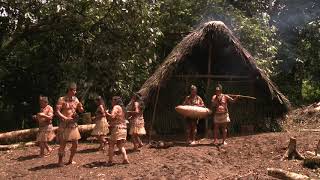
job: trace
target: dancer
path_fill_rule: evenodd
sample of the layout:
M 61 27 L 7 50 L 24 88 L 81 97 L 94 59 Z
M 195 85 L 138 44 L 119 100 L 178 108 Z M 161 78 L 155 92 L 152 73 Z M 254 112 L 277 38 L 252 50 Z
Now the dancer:
M 54 133 L 52 124 L 53 112 L 53 108 L 49 105 L 48 104 L 48 98 L 44 96 L 40 96 L 39 98 L 40 108 L 40 112 L 33 116 L 33 118 L 37 120 L 39 124 L 39 130 L 36 141 L 39 143 L 40 151 L 40 157 L 44 157 L 45 155 L 45 152 L 44 154 L 45 148 L 48 152 L 46 155 L 48 155 L 52 152 L 52 148 L 49 147 L 48 142 L 52 141 L 55 137 L 55 133 Z
M 190 90 L 191 91 L 189 96 L 186 97 L 184 103 L 183 101 L 183 105 L 187 105 L 204 107 L 204 103 L 201 97 L 197 95 L 197 87 L 193 85 L 191 85 Z M 193 145 L 197 144 L 195 142 L 197 130 L 197 127 L 198 119 L 192 119 L 188 118 L 187 121 L 187 142 L 189 145 Z
M 128 113 L 130 118 L 129 117 L 130 124 L 131 124 L 129 133 L 132 137 L 133 142 L 134 146 L 134 150 L 137 150 L 143 146 L 143 144 L 139 136 L 145 135 L 146 133 L 146 131 L 144 125 L 144 119 L 143 115 L 144 107 L 144 103 L 141 98 L 141 94 L 137 93 L 134 93 L 131 100 L 131 104 L 129 106 L 129 110 L 131 110 L 126 113 Z
M 65 148 L 67 143 L 70 142 L 72 143 L 72 147 L 70 149 L 70 155 L 69 160 L 67 164 L 74 164 L 76 163 L 72 160 L 77 150 L 78 142 L 78 141 L 81 137 L 78 128 L 77 122 L 79 115 L 78 117 L 77 110 L 78 112 L 82 112 L 84 111 L 83 106 L 81 102 L 79 102 L 78 98 L 75 96 L 77 91 L 76 90 L 77 88 L 75 83 L 71 83 L 68 87 L 67 94 L 66 96 L 60 97 L 57 103 L 56 108 L 56 113 L 60 120 L 58 131 L 58 137 L 59 143 L 60 145 L 58 154 L 59 158 L 58 163 L 59 166 L 63 166 L 63 158 L 65 154 Z
M 126 114 L 124 106 L 121 97 L 117 96 L 113 96 L 115 97 L 112 97 L 112 104 L 113 108 L 110 114 L 107 110 L 106 114 L 109 120 L 110 120 L 110 124 L 111 136 L 109 142 L 109 158 L 108 165 L 113 165 L 114 146 L 117 145 L 123 156 L 123 164 L 127 164 L 129 163 L 128 159 L 124 145 L 125 145 L 127 134 L 127 128 L 125 116 Z
M 227 127 L 230 122 L 230 119 L 227 104 L 228 106 L 228 102 L 234 102 L 239 98 L 238 94 L 234 99 L 227 95 L 223 94 L 222 93 L 222 86 L 219 84 L 218 84 L 215 90 L 216 90 L 216 94 L 212 97 L 212 103 L 215 110 L 214 119 L 214 144 L 217 144 L 218 132 L 221 127 L 222 129 L 223 135 L 222 144 L 226 145 L 227 144 L 225 140 L 226 140 L 227 134 Z
M 105 138 L 109 132 L 109 125 L 106 118 L 106 112 L 105 105 L 104 101 L 101 96 L 98 96 L 95 100 L 96 103 L 98 107 L 97 106 L 96 115 L 94 119 L 95 125 L 95 126 L 91 134 L 92 135 L 97 137 L 100 144 L 99 148 L 97 149 L 102 150 L 104 150 L 105 145 L 106 141 Z

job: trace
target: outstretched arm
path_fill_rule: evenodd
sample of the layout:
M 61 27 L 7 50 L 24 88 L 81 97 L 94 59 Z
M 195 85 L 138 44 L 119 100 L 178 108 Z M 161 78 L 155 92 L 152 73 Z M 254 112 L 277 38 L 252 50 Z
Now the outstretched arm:
M 226 96 L 228 100 L 229 101 L 233 103 L 238 100 L 238 98 L 241 96 L 237 95 L 233 98 L 229 97 L 231 96 L 226 95 Z

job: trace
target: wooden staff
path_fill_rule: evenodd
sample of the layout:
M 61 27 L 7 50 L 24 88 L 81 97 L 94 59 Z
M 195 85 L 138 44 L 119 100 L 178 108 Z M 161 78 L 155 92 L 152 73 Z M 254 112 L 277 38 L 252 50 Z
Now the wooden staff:
M 212 43 L 210 43 L 209 48 L 208 63 L 208 72 L 207 72 L 209 76 L 211 74 L 211 70 L 212 58 L 212 53 L 213 49 L 212 47 Z M 209 118 L 206 118 L 205 121 L 205 137 L 208 138 L 209 134 L 209 127 L 208 127 L 209 125 L 208 120 L 209 122 Z M 209 93 L 210 83 L 211 80 L 208 76 L 207 80 L 207 84 L 206 91 L 207 95 Z M 210 103 L 210 100 L 209 101 Z
M 226 94 L 227 95 L 233 97 L 231 96 L 235 97 L 233 96 L 239 96 L 241 98 L 245 98 L 255 100 L 257 99 L 254 97 L 242 95 Z
M 160 85 L 158 85 L 157 90 L 156 99 L 154 103 L 154 107 L 152 117 L 151 124 L 149 128 L 149 136 L 148 140 L 150 144 L 151 141 L 153 128 L 153 124 L 155 120 L 156 112 L 158 101 L 160 90 Z

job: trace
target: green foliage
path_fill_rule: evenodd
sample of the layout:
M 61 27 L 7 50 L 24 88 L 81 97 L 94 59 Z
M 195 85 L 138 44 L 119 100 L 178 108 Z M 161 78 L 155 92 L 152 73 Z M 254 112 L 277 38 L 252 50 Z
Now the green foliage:
M 320 79 L 320 67 L 319 69 L 320 61 L 320 20 L 316 20 L 308 23 L 299 33 L 299 39 L 297 45 L 298 52 L 299 58 L 302 62 L 304 65 L 305 72 L 304 74 L 304 78 L 308 78 L 314 81 L 319 81 Z
M 304 82 L 303 80 L 302 91 L 302 95 L 304 100 L 309 103 L 318 102 L 320 98 L 320 83 L 318 82 L 311 81 L 305 80 Z
M 320 20 L 310 21 L 302 30 L 300 30 L 298 39 L 297 48 L 299 59 L 303 66 L 303 73 L 300 73 L 302 77 L 303 81 L 302 88 L 302 94 L 303 98 L 306 102 L 310 102 L 319 101 L 320 97 L 320 40 Z
M 27 119 L 30 114 L 38 110 L 37 100 L 38 94 L 44 94 L 50 97 L 50 103 L 54 104 L 57 98 L 65 93 L 65 84 L 70 81 L 77 81 L 79 89 L 79 97 L 89 106 L 89 99 L 96 94 L 102 95 L 105 99 L 109 99 L 113 95 L 122 95 L 125 100 L 129 99 L 133 91 L 137 91 L 142 84 L 181 39 L 200 24 L 210 20 L 220 20 L 226 23 L 234 32 L 241 42 L 252 54 L 257 60 L 258 66 L 274 78 L 279 80 L 278 82 L 285 90 L 292 90 L 279 69 L 279 53 L 284 44 L 275 25 L 270 24 L 274 19 L 274 14 L 278 14 L 288 2 L 257 0 L 248 2 L 244 0 L 163 0 L 151 1 L 129 0 L 108 0 L 104 1 L 88 0 L 71 1 L 67 0 L 55 1 L 41 1 L 37 0 L 25 1 L 20 0 L 14 1 L 4 0 L 0 8 L 0 111 L 15 111 L 16 124 L 9 128 L 21 127 L 21 119 Z M 317 94 L 308 96 L 310 89 L 317 89 L 316 81 L 319 76 L 319 21 L 313 20 L 300 31 L 298 41 L 295 45 L 299 59 L 302 64 L 299 73 L 295 71 L 290 82 L 309 82 L 304 84 L 303 96 L 311 100 L 316 98 Z M 294 93 L 287 91 L 291 97 L 295 97 Z M 303 85 L 298 83 L 297 87 L 301 90 Z

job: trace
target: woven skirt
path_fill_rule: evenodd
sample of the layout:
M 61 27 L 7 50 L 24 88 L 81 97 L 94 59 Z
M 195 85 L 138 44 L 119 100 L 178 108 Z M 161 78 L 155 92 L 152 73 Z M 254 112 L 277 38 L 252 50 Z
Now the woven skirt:
M 129 134 L 132 135 L 144 135 L 146 134 L 146 130 L 145 129 L 144 124 L 132 124 L 130 128 Z
M 130 135 L 136 134 L 134 135 L 145 135 L 146 133 L 146 131 L 144 125 L 144 120 L 143 116 L 139 116 L 131 120 L 131 124 L 129 132 Z
M 52 131 L 39 131 L 36 139 L 37 142 L 48 142 L 52 141 L 55 137 L 55 135 L 54 131 L 50 130 Z
M 220 124 L 221 123 L 229 123 L 230 121 L 229 113 L 220 113 L 222 114 L 216 113 L 214 116 L 214 123 Z
M 110 140 L 113 141 L 126 140 L 127 136 L 127 129 L 125 128 L 114 127 L 112 128 L 111 129 L 111 133 Z
M 63 128 L 59 127 L 58 132 L 58 140 L 61 141 L 76 141 L 80 139 L 81 139 L 80 133 L 78 129 L 78 127 L 69 127 Z
M 104 116 L 103 118 L 96 120 L 96 122 L 93 130 L 91 134 L 93 136 L 106 136 L 109 132 L 109 125 L 106 118 Z

